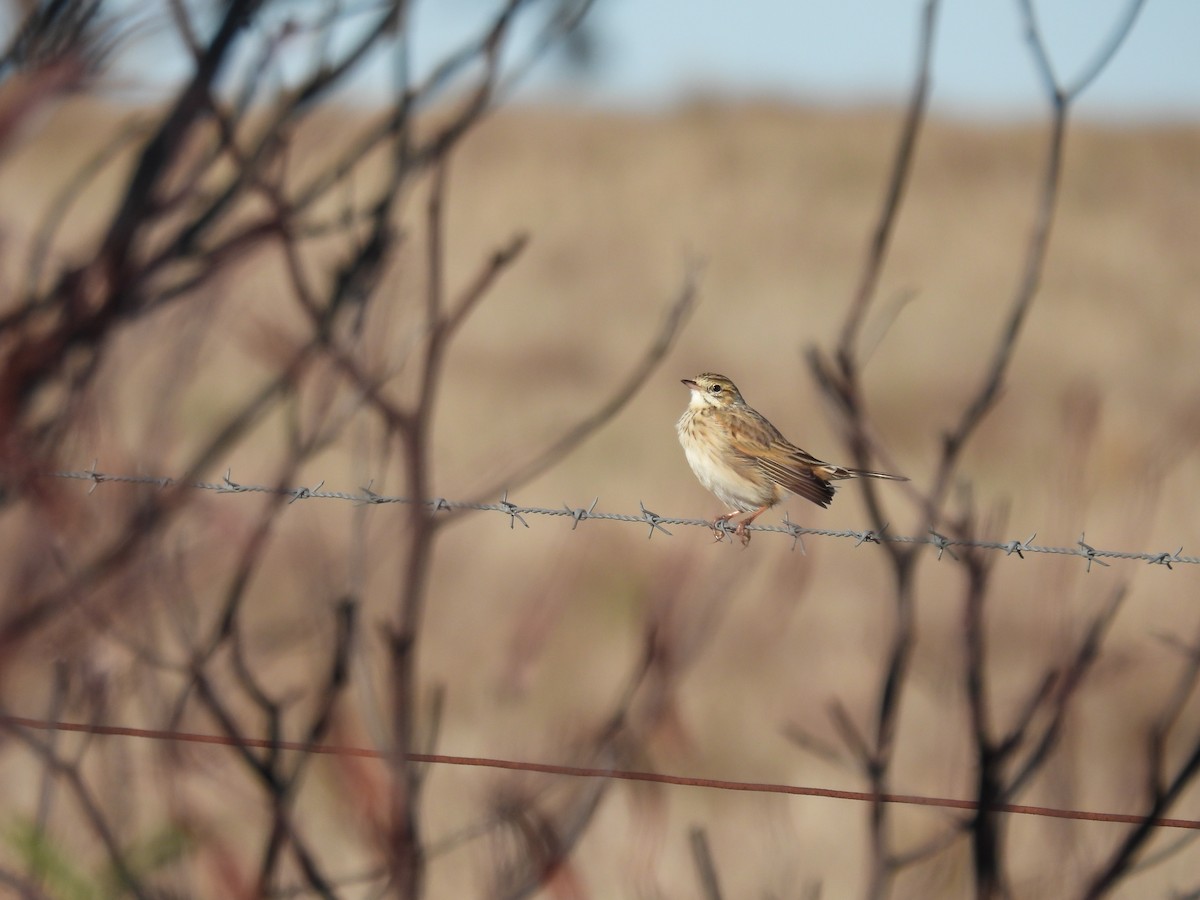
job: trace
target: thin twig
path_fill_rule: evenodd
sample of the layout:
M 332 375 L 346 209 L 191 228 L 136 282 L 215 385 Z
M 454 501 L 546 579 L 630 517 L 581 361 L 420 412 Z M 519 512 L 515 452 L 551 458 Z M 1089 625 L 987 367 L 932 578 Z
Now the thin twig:
M 723 895 L 721 890 L 714 859 L 705 828 L 694 826 L 689 831 L 689 840 L 694 864 L 704 900 L 722 900 Z
M 698 287 L 698 266 L 690 261 L 679 293 L 668 310 L 662 326 L 653 341 L 628 373 L 596 409 L 571 426 L 559 437 L 551 442 L 535 457 L 476 493 L 478 503 L 505 491 L 518 489 L 544 472 L 576 448 L 619 413 L 648 381 L 649 376 L 670 350 L 695 304 Z

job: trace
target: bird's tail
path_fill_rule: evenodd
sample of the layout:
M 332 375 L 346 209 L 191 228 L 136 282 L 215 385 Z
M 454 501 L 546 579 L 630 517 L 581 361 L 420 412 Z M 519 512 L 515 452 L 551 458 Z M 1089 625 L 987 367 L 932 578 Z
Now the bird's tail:
M 859 478 L 865 477 L 885 480 L 902 481 L 911 480 L 905 476 L 839 466 L 829 466 L 830 474 L 825 477 L 831 480 L 836 479 Z

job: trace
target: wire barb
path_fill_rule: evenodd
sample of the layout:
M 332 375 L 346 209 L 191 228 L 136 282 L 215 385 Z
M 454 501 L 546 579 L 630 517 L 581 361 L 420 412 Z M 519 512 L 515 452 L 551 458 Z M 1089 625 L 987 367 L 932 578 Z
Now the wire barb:
M 802 535 L 805 529 L 791 521 L 787 512 L 785 510 L 783 526 L 786 531 L 794 540 L 791 548 L 794 552 L 798 544 L 801 551 L 802 555 L 807 555 L 806 547 L 802 539 Z
M 1172 569 L 1172 563 L 1187 561 L 1181 556 L 1183 547 L 1181 545 L 1173 554 L 1163 553 L 1154 555 L 1146 561 L 1153 565 L 1165 565 L 1168 570 Z
M 317 496 L 324 484 L 324 479 L 313 488 L 303 487 L 295 489 L 291 491 L 291 497 L 288 502 L 290 504 L 303 499 L 308 499 Z
M 877 531 L 872 529 L 856 532 L 857 541 L 854 546 L 858 547 L 865 543 L 880 544 L 884 538 L 884 534 L 888 526 L 887 522 Z
M 380 504 L 388 502 L 388 499 L 373 491 L 373 479 L 360 489 L 361 495 L 358 500 L 360 504 L 365 505 Z
M 1080 539 L 1077 542 L 1078 546 L 1083 550 L 1086 561 L 1086 571 L 1090 573 L 1092 564 L 1094 563 L 1106 567 L 1110 565 L 1097 557 L 1097 551 L 1085 542 L 1085 533 L 1081 533 Z
M 564 501 L 564 510 L 572 517 L 573 521 L 572 530 L 576 530 L 580 522 L 591 517 L 598 502 L 598 495 L 592 502 L 590 506 L 586 508 L 581 507 L 577 508 L 572 508 Z
M 92 480 L 92 484 L 88 491 L 89 496 L 94 493 L 97 488 L 103 480 L 103 476 L 97 472 L 98 459 L 93 459 L 92 465 L 88 473 Z
M 218 493 L 240 493 L 248 491 L 249 489 L 233 481 L 231 477 L 231 469 L 227 469 L 223 477 L 223 483 L 222 487 L 218 489 Z
M 639 501 L 643 520 L 650 525 L 648 539 L 652 538 L 656 529 L 670 536 L 673 534 L 659 523 L 663 517 L 661 517 L 645 508 L 644 502 Z
M 928 532 L 931 537 L 930 543 L 937 549 L 937 560 L 939 561 L 943 558 L 943 553 L 947 553 L 958 562 L 959 557 L 951 550 L 952 540 L 931 529 Z
M 523 509 L 517 505 L 508 500 L 508 493 L 506 489 L 499 503 L 499 508 L 510 516 L 510 530 L 515 528 L 516 521 L 520 521 L 525 528 L 529 528 L 528 522 L 522 516 Z
M 1024 552 L 1038 552 L 1032 549 L 1032 542 L 1036 536 L 1036 531 L 1022 543 L 1016 540 L 1010 541 L 1000 546 L 1008 557 L 1015 553 L 1019 558 L 1024 559 Z

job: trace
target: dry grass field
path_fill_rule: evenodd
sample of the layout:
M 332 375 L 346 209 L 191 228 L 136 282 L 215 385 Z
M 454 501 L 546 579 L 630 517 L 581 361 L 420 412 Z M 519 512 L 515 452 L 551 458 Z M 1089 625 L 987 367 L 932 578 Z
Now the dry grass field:
M 722 510 L 689 473 L 673 429 L 687 396 L 679 378 L 722 371 L 796 443 L 829 460 L 851 462 L 804 363 L 810 346 L 833 347 L 878 213 L 898 127 L 898 112 L 698 103 L 661 117 L 513 108 L 491 117 L 452 159 L 447 210 L 447 283 L 461 287 L 514 232 L 529 232 L 530 246 L 469 319 L 451 350 L 434 423 L 434 494 L 464 500 L 520 464 L 605 398 L 653 337 L 693 255 L 703 259 L 699 304 L 664 363 L 611 423 L 512 498 L 530 506 L 588 505 L 607 511 L 708 518 Z M 435 752 L 854 790 L 868 788 L 829 712 L 835 700 L 869 733 L 894 613 L 882 548 L 811 536 L 803 554 L 781 535 L 759 534 L 746 549 L 690 527 L 652 536 L 638 525 L 531 518 L 528 530 L 485 512 L 450 525 L 438 540 L 419 652 L 424 690 L 445 690 Z M 965 452 L 962 491 L 993 517 L 994 537 L 1073 547 L 1082 531 L 1096 548 L 1197 552 L 1200 485 L 1200 129 L 1094 127 L 1072 126 L 1046 270 L 999 402 Z M 699 897 L 688 832 L 705 828 L 726 897 L 859 897 L 866 886 L 867 803 L 584 780 L 435 765 L 429 769 L 421 816 L 431 848 L 429 898 L 488 896 L 494 867 L 510 852 L 503 837 L 455 840 L 513 798 L 532 795 L 585 829 L 550 897 Z M 992 127 L 935 120 L 927 126 L 866 336 L 874 343 L 865 377 L 869 415 L 890 463 L 921 485 L 931 477 L 943 434 L 979 382 L 1021 274 L 1047 138 L 1043 125 Z M 1069 715 L 1058 751 L 1015 802 L 1107 812 L 1141 812 L 1147 787 L 1146 736 L 1183 667 L 1200 631 L 1200 570 L 1121 561 L 1087 571 L 1079 558 L 998 558 L 987 607 L 993 727 L 1002 734 L 1042 675 L 1065 658 L 1119 583 L 1130 590 Z M 60 459 L 78 468 L 174 475 L 198 440 L 266 378 L 299 319 L 278 291 L 280 260 L 260 254 L 222 276 L 203 302 L 131 325 L 105 359 L 87 415 Z M 361 597 L 361 630 L 351 688 L 338 706 L 338 743 L 380 745 L 381 629 L 396 600 L 404 510 L 309 500 L 287 508 L 246 598 L 250 640 L 272 689 L 298 707 L 330 640 L 332 602 L 351 589 Z M 67 656 L 105 674 L 109 722 L 160 723 L 172 680 L 150 697 L 137 639 L 172 657 L 171 606 L 211 616 L 263 499 L 206 495 L 166 536 L 157 586 L 94 631 L 38 642 L 4 673 L 3 701 L 9 714 L 44 715 L 54 658 Z M 189 831 L 188 896 L 231 896 L 232 872 L 255 869 L 258 847 L 238 845 L 268 814 L 230 750 L 157 748 L 98 738 L 92 752 L 102 795 L 143 836 L 172 821 Z M 891 783 L 897 793 L 970 798 L 975 788 L 963 674 L 963 568 L 930 550 L 917 569 L 917 644 L 904 690 Z M 0 165 L 0 226 L 6 285 L 19 283 L 28 246 L 57 189 L 128 112 L 69 103 Z M 294 816 L 339 877 L 372 869 L 384 766 L 322 758 L 312 763 Z M 1014 897 L 1073 897 L 1129 826 L 1010 816 L 1005 848 Z M 404 397 L 416 302 L 426 278 L 416 236 L 384 276 L 396 306 L 372 324 L 364 353 L 396 372 L 387 388 Z M 369 433 L 353 429 L 299 471 L 296 483 L 403 494 L 396 461 L 377 460 Z M 632 676 L 650 619 L 659 622 L 678 658 L 670 679 L 643 685 L 629 709 L 631 739 L 623 759 L 594 760 L 582 749 L 606 723 Z M 963 837 L 897 876 L 896 898 L 968 897 L 971 847 Z M 269 483 L 287 420 L 275 415 L 205 476 Z M 794 498 L 759 520 L 837 529 L 866 527 L 860 485 L 846 484 L 828 511 Z M 1117 897 L 1186 896 L 1200 887 L 1194 849 L 1185 848 L 1128 880 Z M 56 252 L 66 258 L 93 233 L 125 170 L 115 163 L 78 204 Z M 62 531 L 64 554 L 135 490 L 69 484 L 80 520 Z M 7 821 L 32 816 L 39 762 L 11 751 L 0 762 Z M 892 849 L 905 854 L 963 815 L 939 809 L 893 808 Z M 296 141 L 296 170 L 327 157 L 360 113 L 328 112 Z M 910 535 L 921 519 L 904 486 L 881 486 L 891 532 Z M 1190 751 L 1200 730 L 1200 706 L 1186 705 L 1171 750 Z M 1169 815 L 1200 819 L 1200 791 L 1190 790 Z M 6 521 L 7 568 L 25 544 Z M 1150 854 L 1181 839 L 1164 830 Z M 198 714 L 184 730 L 212 730 Z

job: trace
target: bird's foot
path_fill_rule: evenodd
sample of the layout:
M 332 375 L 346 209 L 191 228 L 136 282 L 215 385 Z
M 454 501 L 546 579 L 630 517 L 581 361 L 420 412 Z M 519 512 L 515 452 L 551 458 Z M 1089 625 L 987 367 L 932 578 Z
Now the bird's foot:
M 737 536 L 740 537 L 743 547 L 748 546 L 751 538 L 751 534 L 746 527 L 748 522 L 744 521 L 738 523 L 735 528 L 733 533 Z
M 711 524 L 714 535 L 714 542 L 721 542 L 730 532 L 728 526 L 728 522 L 738 513 L 735 511 L 717 517 Z M 742 533 L 735 529 L 733 533 L 738 534 Z
M 769 504 L 761 507 L 751 512 L 744 518 L 738 522 L 734 530 L 734 534 L 741 538 L 743 547 L 747 546 L 750 542 L 751 534 L 747 529 L 765 510 L 769 508 Z

